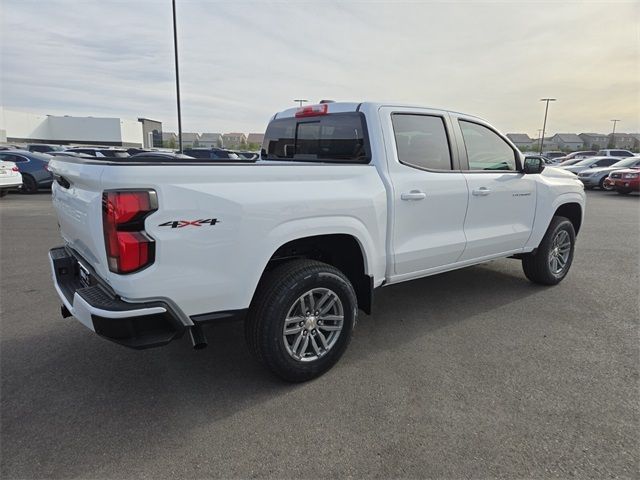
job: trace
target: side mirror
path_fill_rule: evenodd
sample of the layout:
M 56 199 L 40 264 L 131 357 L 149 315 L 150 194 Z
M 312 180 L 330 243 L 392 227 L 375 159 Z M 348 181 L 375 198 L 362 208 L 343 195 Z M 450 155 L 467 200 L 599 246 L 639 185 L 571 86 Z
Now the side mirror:
M 526 174 L 538 174 L 542 172 L 545 168 L 544 161 L 540 158 L 533 157 L 525 158 L 523 172 Z

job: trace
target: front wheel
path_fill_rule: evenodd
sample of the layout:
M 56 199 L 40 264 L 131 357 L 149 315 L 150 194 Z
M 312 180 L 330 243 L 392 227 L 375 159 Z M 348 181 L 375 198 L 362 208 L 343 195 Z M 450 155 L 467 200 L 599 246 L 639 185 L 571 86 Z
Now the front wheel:
M 632 190 L 630 189 L 618 188 L 617 191 L 618 194 L 626 195 L 631 193 Z
M 606 181 L 606 177 L 604 177 L 600 180 L 599 185 L 600 189 L 607 191 L 611 191 L 613 190 L 613 186 L 611 184 L 604 182 Z
M 560 282 L 568 273 L 573 259 L 575 247 L 575 231 L 572 223 L 566 217 L 554 216 L 536 252 L 528 254 L 522 258 L 522 264 L 525 275 L 532 282 L 544 285 L 554 285 Z
M 320 262 L 307 260 L 295 260 L 277 267 L 267 273 L 261 281 L 250 309 L 245 325 L 245 334 L 250 351 L 263 364 L 274 373 L 287 381 L 300 382 L 312 379 L 327 371 L 339 360 L 349 344 L 357 316 L 357 302 L 354 290 L 350 282 L 342 272 L 331 266 Z
M 1 198 L 7 195 L 8 194 L 8 190 L 7 189 L 4 189 L 0 190 L 0 198 Z

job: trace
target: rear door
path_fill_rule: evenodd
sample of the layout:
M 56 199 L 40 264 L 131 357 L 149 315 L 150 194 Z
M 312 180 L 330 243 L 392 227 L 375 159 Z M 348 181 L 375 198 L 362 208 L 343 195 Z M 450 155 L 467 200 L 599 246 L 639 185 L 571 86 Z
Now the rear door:
M 523 248 L 531 234 L 534 219 L 536 203 L 536 182 L 533 175 L 526 175 L 521 172 L 520 156 L 516 149 L 502 136 L 487 124 L 476 119 L 452 114 L 452 122 L 459 139 L 461 163 L 469 190 L 468 208 L 464 226 L 467 244 L 460 261 L 472 260 L 516 251 Z
M 396 280 L 419 275 L 456 262 L 464 250 L 466 241 L 463 228 L 468 199 L 468 192 L 465 178 L 459 168 L 457 150 L 451 130 L 449 114 L 442 111 L 423 109 L 384 107 L 380 109 L 380 118 L 384 126 L 385 144 L 389 175 L 392 185 L 393 223 L 391 233 L 392 248 Z

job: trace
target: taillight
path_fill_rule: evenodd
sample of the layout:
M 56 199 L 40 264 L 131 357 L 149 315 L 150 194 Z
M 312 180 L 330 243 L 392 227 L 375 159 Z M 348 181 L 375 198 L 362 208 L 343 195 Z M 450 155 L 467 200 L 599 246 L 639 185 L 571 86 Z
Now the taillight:
M 11 170 L 15 172 L 19 172 L 19 168 L 17 166 L 13 166 Z
M 326 115 L 328 112 L 328 104 L 321 104 L 317 105 L 309 105 L 301 107 L 297 110 L 295 116 L 296 118 L 305 117 L 310 117 L 315 116 Z
M 110 272 L 122 274 L 135 272 L 153 263 L 155 256 L 155 243 L 144 230 L 144 220 L 148 215 L 157 210 L 157 196 L 154 190 L 126 191 L 107 191 L 103 193 L 103 226 L 108 265 Z

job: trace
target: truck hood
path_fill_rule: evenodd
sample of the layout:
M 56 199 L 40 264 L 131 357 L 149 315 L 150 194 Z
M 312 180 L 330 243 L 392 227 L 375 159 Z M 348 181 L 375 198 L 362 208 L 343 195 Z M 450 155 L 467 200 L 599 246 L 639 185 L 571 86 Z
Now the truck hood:
M 546 166 L 542 172 L 541 175 L 548 177 L 559 178 L 564 178 L 577 179 L 576 175 L 567 170 L 556 167 L 550 166 Z

